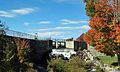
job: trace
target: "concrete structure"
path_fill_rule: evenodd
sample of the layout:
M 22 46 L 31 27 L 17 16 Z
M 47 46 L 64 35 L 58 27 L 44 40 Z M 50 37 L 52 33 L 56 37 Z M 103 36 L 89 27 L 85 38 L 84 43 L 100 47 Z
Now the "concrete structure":
M 87 49 L 87 44 L 85 42 L 81 42 L 71 39 L 55 39 L 54 41 L 53 39 L 52 47 L 53 49 L 57 48 L 58 49 L 62 49 L 60 48 L 64 49 L 66 48 L 69 49 L 67 48 L 72 49 L 76 51 L 79 49 L 83 50 L 81 49 Z
M 83 50 L 83 49 L 87 49 L 87 44 L 84 42 L 79 42 L 75 40 L 71 40 L 73 41 L 66 41 L 66 48 L 75 49 L 73 50 L 78 51 L 78 49 Z
M 70 59 L 71 56 L 76 54 L 77 53 L 73 50 L 75 49 L 52 49 L 51 55 L 54 56 L 54 55 L 57 56 L 63 56 L 65 58 Z
M 65 48 L 65 46 L 66 44 L 64 39 L 54 39 L 56 40 L 51 40 L 53 41 L 52 46 L 54 48 Z
M 69 48 L 74 49 L 75 45 L 75 41 L 66 41 L 66 48 Z

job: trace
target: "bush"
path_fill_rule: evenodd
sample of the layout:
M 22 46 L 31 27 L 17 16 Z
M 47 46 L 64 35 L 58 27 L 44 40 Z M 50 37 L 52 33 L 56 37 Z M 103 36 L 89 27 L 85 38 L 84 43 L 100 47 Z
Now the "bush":
M 64 66 L 65 62 L 61 59 L 60 59 L 56 58 L 58 59 L 53 59 L 49 62 L 48 69 L 49 72 L 64 72 Z
M 74 56 L 76 57 L 73 57 L 69 60 L 63 60 L 59 58 L 53 59 L 49 62 L 48 68 L 48 72 L 89 72 L 93 69 L 95 68 L 96 70 L 96 72 L 103 72 L 101 68 L 100 67 L 95 65 L 94 62 L 90 61 L 92 62 L 87 62 L 87 63 L 82 60 L 79 56 Z
M 74 57 L 69 60 L 64 60 L 60 59 L 56 58 L 58 59 L 53 59 L 49 62 L 48 69 L 49 72 L 86 72 L 85 68 L 84 67 L 84 62 L 77 56 L 75 57 Z
M 93 62 L 89 62 L 85 64 L 85 69 L 89 72 L 94 68 L 96 69 L 96 72 L 103 72 L 101 68 L 99 67 L 101 66 L 96 66 Z
M 72 58 L 67 62 L 66 61 L 65 68 L 65 72 L 86 72 L 85 68 L 84 67 L 84 62 L 77 56 Z

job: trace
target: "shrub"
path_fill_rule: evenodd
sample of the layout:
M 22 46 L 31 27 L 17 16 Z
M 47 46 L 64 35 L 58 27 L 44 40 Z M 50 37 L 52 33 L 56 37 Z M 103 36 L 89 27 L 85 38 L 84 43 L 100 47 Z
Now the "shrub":
M 61 59 L 60 59 L 56 58 L 58 59 L 53 59 L 49 62 L 48 69 L 49 72 L 64 72 L 64 66 L 65 62 Z
M 84 67 L 84 62 L 77 56 L 72 58 L 67 62 L 66 61 L 65 68 L 65 72 L 86 72 L 85 68 Z
M 89 62 L 85 64 L 85 69 L 89 71 L 87 72 L 90 72 L 94 67 L 96 70 L 96 72 L 102 72 L 102 68 L 101 70 L 100 66 L 96 66 L 93 62 Z
M 49 72 L 86 72 L 86 70 L 85 70 L 83 61 L 77 56 L 75 57 L 74 57 L 69 60 L 64 60 L 60 59 L 56 58 L 58 59 L 53 59 L 49 62 L 48 69 Z

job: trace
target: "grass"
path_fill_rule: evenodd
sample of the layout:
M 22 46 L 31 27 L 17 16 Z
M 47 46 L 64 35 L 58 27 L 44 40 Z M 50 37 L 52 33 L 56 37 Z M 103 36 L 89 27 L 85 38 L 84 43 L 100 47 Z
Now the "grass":
M 99 59 L 100 57 L 100 62 L 103 64 L 108 64 L 109 65 L 113 63 L 113 62 L 117 62 L 117 57 L 105 56 L 98 56 Z

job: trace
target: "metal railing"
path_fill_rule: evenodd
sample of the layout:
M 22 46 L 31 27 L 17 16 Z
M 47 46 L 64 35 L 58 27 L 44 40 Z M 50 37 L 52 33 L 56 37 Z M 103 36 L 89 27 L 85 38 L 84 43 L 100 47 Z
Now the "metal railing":
M 10 36 L 23 38 L 30 39 L 44 40 L 51 40 L 50 36 L 49 38 L 41 37 L 38 36 L 36 32 L 35 35 L 30 34 L 16 31 L 12 30 L 8 30 L 10 29 L 4 24 L 6 23 L 2 23 L 0 20 L 0 35 L 6 35 Z
M 44 40 L 51 40 L 51 38 L 40 37 L 38 35 L 36 39 L 36 35 L 34 35 L 26 33 L 16 31 L 12 30 L 5 30 L 5 34 L 9 36 L 18 37 L 22 38 L 31 39 Z

